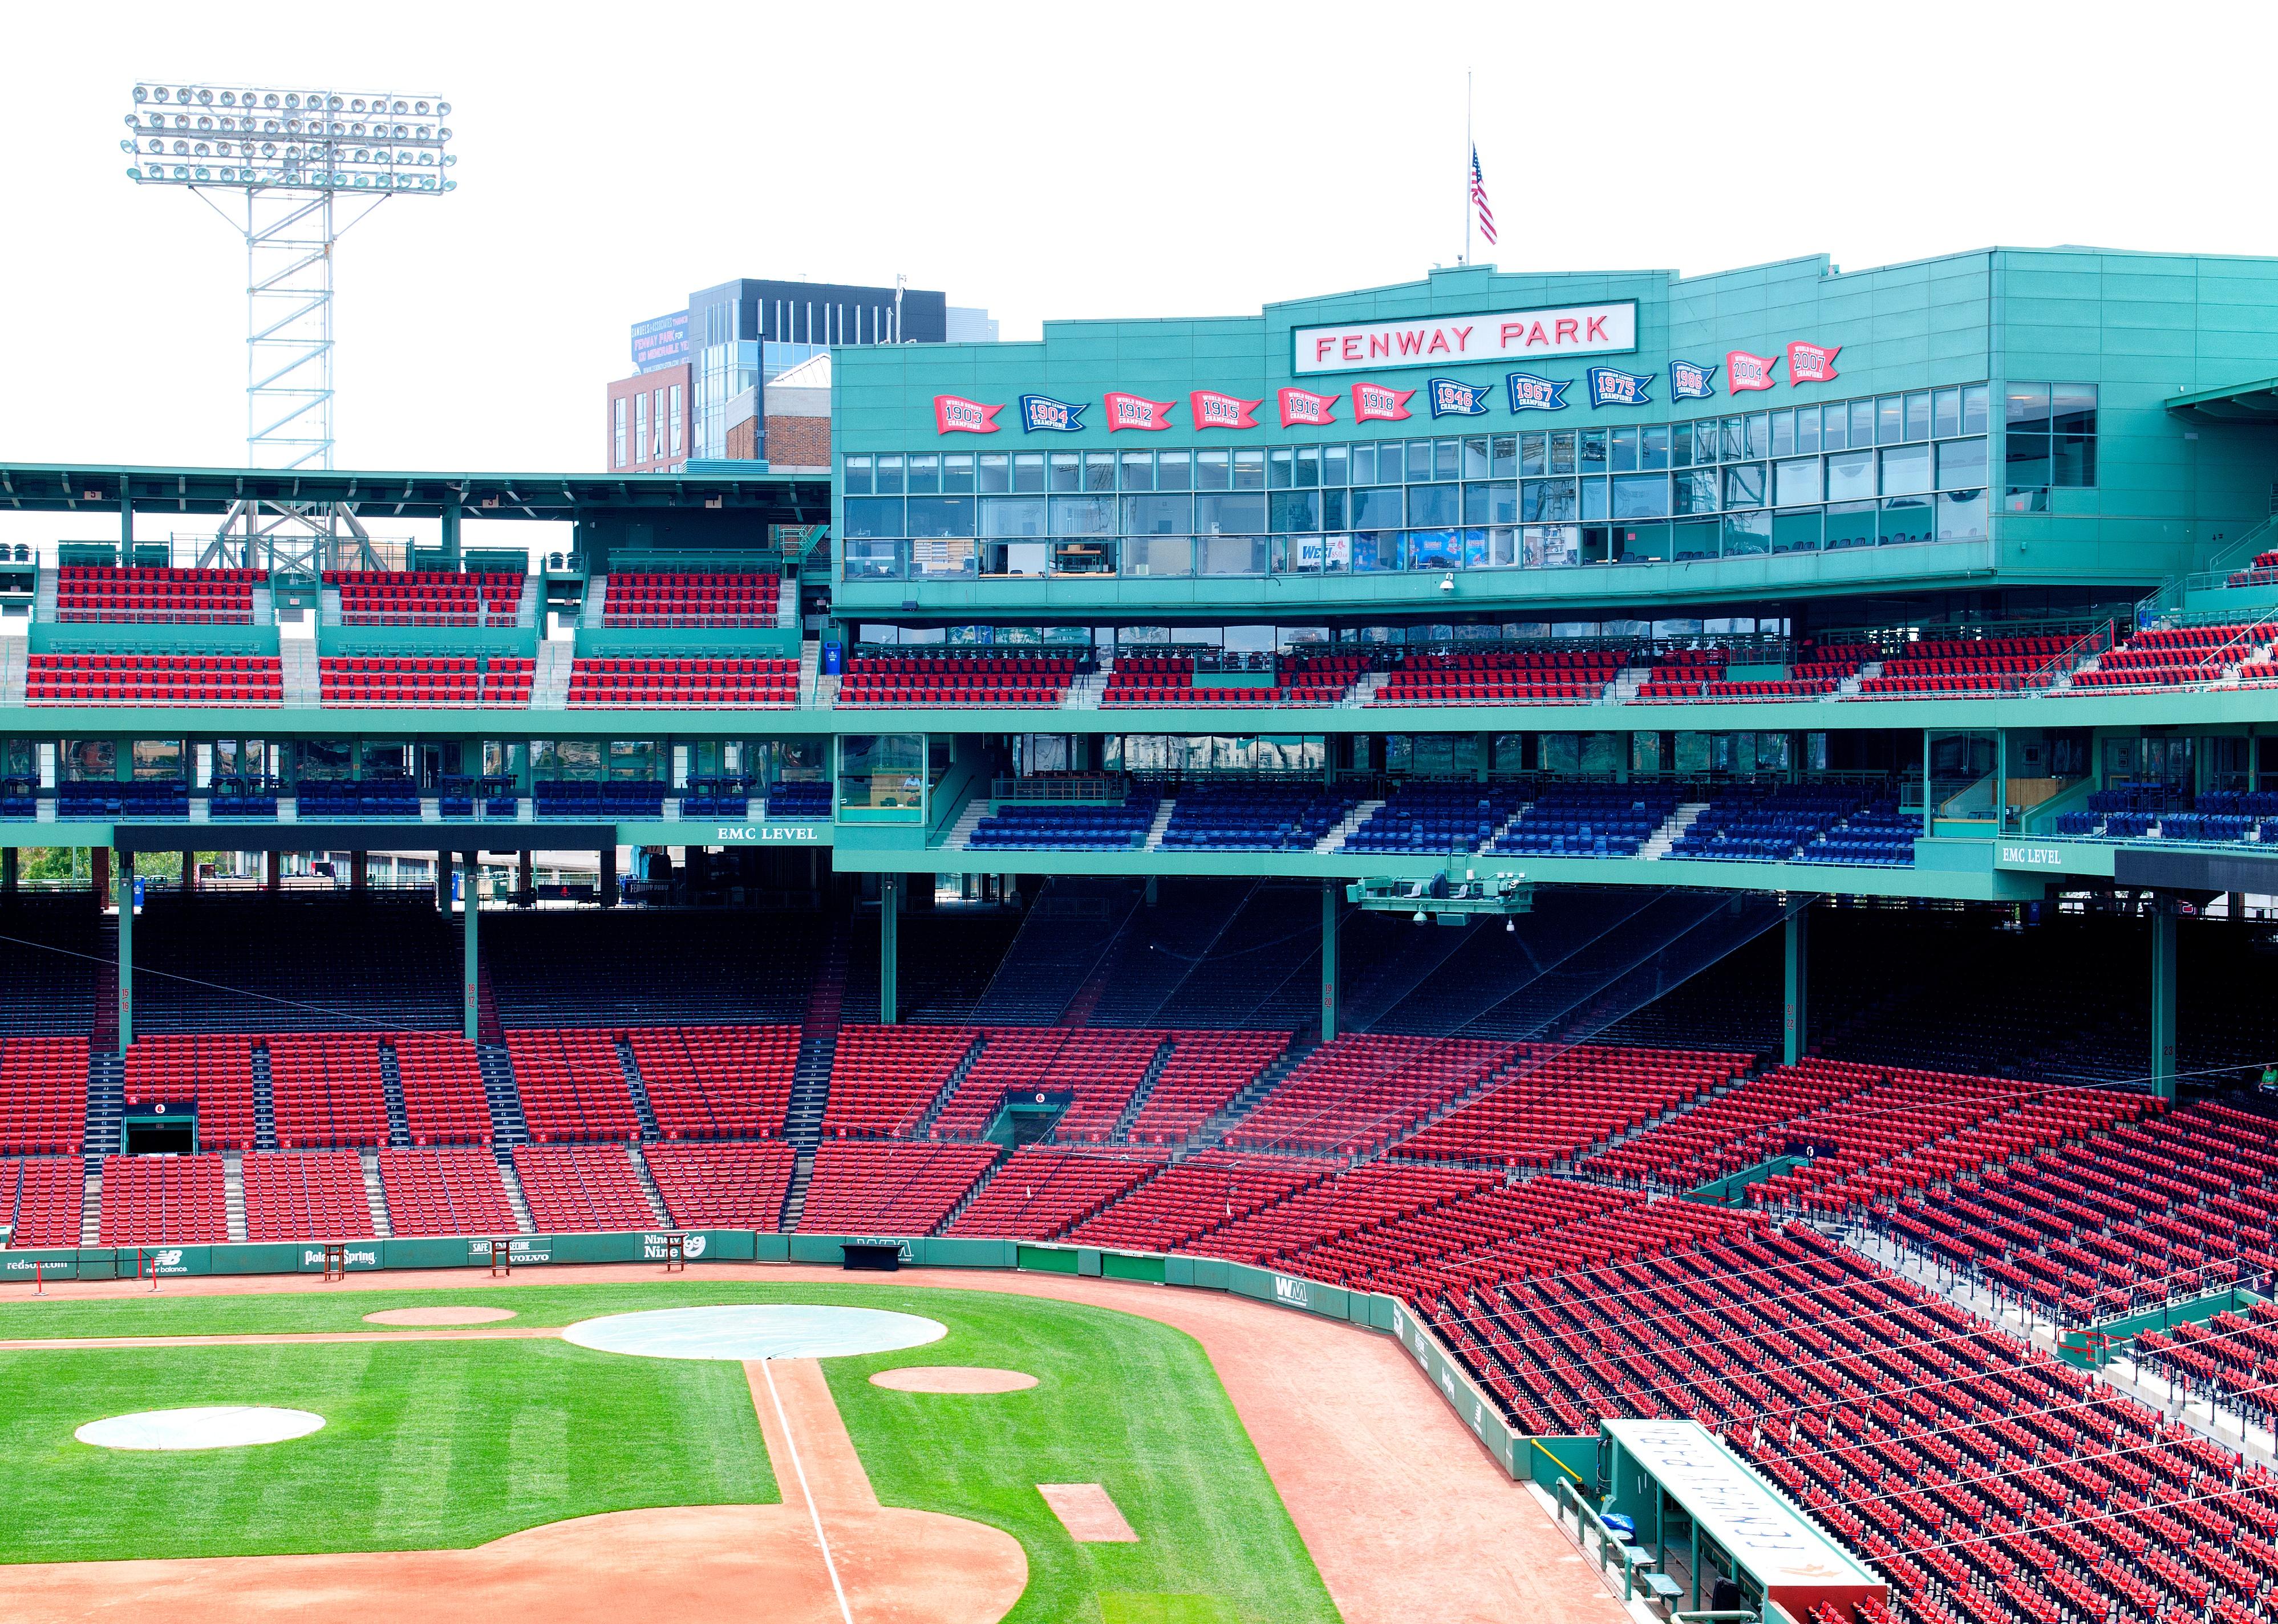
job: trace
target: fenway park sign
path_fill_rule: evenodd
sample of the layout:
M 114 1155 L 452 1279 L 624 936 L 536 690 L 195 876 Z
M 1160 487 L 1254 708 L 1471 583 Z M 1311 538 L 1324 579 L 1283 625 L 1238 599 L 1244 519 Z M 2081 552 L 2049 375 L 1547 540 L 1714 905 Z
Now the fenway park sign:
M 1303 326 L 1292 330 L 1292 371 L 1300 376 L 1337 371 L 1632 352 L 1637 348 L 1636 302 L 1624 301 L 1606 303 L 1479 312 L 1356 324 Z

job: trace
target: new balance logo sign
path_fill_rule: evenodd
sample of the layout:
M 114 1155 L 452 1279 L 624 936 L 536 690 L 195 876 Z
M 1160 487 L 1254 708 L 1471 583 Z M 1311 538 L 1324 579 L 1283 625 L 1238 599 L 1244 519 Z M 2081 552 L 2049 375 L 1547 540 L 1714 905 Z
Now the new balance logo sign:
M 1273 1279 L 1274 1294 L 1276 1301 L 1305 1308 L 1309 1305 L 1306 1284 L 1303 1281 L 1277 1275 Z

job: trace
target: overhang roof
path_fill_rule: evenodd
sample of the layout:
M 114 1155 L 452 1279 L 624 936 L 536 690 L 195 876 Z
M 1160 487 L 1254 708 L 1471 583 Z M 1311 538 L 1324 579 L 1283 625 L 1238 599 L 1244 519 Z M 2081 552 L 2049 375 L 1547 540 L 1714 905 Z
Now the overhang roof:
M 2224 423 L 2257 422 L 2278 423 L 2278 377 L 2187 393 L 2167 399 L 2163 403 L 2166 409 L 2206 421 Z

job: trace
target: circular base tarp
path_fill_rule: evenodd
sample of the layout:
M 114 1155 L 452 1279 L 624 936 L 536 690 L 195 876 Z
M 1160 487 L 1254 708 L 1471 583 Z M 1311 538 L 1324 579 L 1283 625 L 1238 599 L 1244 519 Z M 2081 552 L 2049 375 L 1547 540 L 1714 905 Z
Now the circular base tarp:
M 134 1413 L 89 1422 L 77 1429 L 74 1435 L 80 1442 L 99 1447 L 131 1451 L 193 1451 L 249 1446 L 286 1441 L 311 1434 L 326 1425 L 324 1417 L 307 1411 L 280 1407 L 232 1406 L 195 1407 Z
M 573 1324 L 563 1334 L 565 1341 L 598 1351 L 654 1358 L 738 1361 L 834 1357 L 904 1350 L 938 1341 L 947 1335 L 946 1326 L 922 1316 L 859 1308 L 794 1305 L 741 1305 L 667 1309 L 606 1316 Z

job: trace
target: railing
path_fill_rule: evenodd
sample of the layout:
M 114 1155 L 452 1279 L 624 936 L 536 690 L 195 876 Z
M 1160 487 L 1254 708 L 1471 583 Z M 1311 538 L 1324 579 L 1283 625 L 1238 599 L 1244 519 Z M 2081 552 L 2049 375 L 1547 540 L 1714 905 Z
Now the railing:
M 2090 658 L 2101 653 L 2113 646 L 2116 639 L 2114 625 L 2108 621 L 2077 639 L 2057 655 L 2030 674 L 2030 682 L 2038 690 L 2054 689 L 2060 678 L 2068 677 Z
M 1099 774 L 1061 777 L 997 777 L 991 784 L 990 799 L 1030 804 L 1120 804 L 1127 796 L 1127 781 L 1120 775 Z

